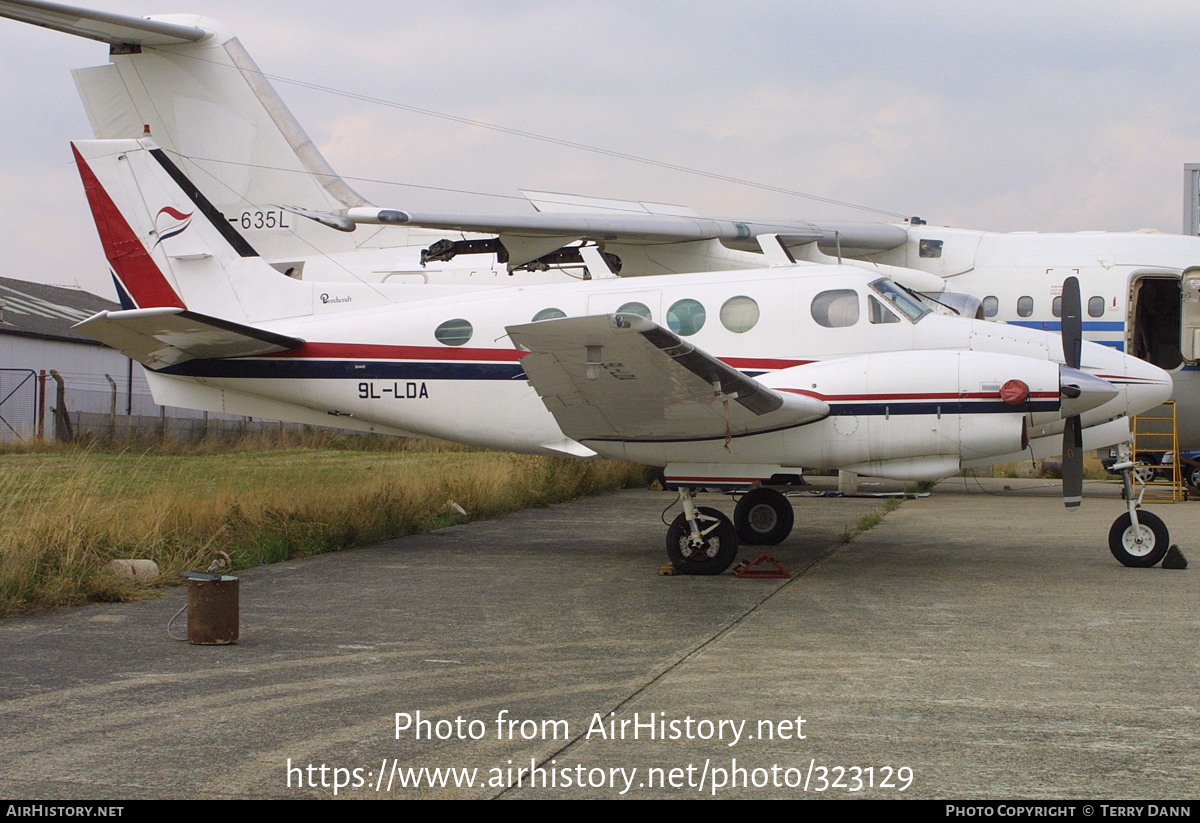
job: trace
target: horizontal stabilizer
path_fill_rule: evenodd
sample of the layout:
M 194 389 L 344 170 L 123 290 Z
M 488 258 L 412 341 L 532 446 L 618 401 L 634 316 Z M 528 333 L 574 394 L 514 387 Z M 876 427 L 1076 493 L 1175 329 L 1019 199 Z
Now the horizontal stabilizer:
M 532 352 L 521 360 L 524 371 L 565 434 L 576 441 L 613 440 L 636 441 L 718 439 L 786 428 L 825 418 L 830 408 L 822 401 L 808 396 L 778 393 L 684 341 L 671 332 L 637 315 L 619 314 L 542 321 L 506 328 L 514 343 Z
M 115 45 L 166 46 L 198 41 L 210 35 L 210 31 L 200 28 L 81 8 L 44 0 L 0 0 L 0 16 Z
M 303 346 L 305 341 L 178 308 L 153 308 L 100 313 L 78 324 L 74 328 L 118 350 L 123 354 L 153 369 L 160 369 L 190 360 L 234 357 L 257 356 L 291 350 Z

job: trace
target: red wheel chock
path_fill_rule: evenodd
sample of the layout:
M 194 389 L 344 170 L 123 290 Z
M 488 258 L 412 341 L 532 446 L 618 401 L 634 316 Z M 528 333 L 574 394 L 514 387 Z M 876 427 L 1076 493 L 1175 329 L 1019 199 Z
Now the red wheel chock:
M 787 569 L 773 557 L 764 551 L 754 561 L 742 561 L 734 567 L 733 572 L 737 577 L 744 578 L 775 579 L 786 579 L 792 577 Z

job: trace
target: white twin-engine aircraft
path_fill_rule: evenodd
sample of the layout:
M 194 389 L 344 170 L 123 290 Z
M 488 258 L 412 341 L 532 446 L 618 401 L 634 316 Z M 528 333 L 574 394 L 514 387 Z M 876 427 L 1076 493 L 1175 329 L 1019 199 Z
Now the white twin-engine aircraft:
M 938 314 L 893 281 L 851 266 L 783 267 L 479 290 L 471 287 L 309 282 L 287 277 L 271 267 L 168 157 L 149 140 L 98 140 L 74 144 L 79 171 L 125 309 L 91 317 L 78 328 L 144 364 L 157 403 L 402 435 L 436 437 L 518 452 L 623 458 L 663 468 L 667 482 L 678 489 L 683 511 L 667 532 L 668 555 L 685 574 L 720 574 L 734 561 L 738 542 L 778 543 L 791 531 L 792 509 L 781 492 L 760 485 L 803 468 L 838 469 L 896 479 L 938 479 L 975 466 L 1063 453 L 1067 507 L 1078 507 L 1082 483 L 1082 450 L 1128 441 L 1129 417 L 1158 405 L 1171 394 L 1167 372 L 1114 349 L 1081 341 L 1078 284 L 1064 284 L 1064 335 Z M 1109 548 L 1126 565 L 1151 566 L 1164 556 L 1169 538 L 1160 519 L 1135 510 L 1131 493 L 1129 511 L 1113 525 Z M 694 504 L 695 488 L 745 490 L 734 519 Z

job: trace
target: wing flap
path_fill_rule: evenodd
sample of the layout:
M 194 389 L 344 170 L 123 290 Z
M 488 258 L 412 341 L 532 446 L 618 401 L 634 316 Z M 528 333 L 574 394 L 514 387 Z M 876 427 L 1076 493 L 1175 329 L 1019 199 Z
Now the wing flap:
M 829 410 L 824 402 L 808 396 L 777 393 L 652 322 L 636 316 L 620 314 L 558 319 L 508 327 L 507 331 L 516 344 L 532 352 L 521 360 L 525 373 L 566 435 L 576 441 L 599 440 L 700 440 L 757 433 L 799 425 L 826 417 Z
M 78 324 L 74 328 L 114 348 L 152 369 L 160 369 L 190 360 L 252 356 L 288 351 L 305 344 L 303 340 L 228 321 L 179 308 L 153 308 L 100 313 Z

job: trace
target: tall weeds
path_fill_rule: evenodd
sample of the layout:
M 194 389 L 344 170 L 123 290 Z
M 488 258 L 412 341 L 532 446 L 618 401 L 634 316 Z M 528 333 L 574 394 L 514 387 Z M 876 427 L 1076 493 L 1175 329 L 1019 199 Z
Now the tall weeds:
M 205 567 L 218 551 L 230 552 L 239 568 L 344 548 L 445 526 L 459 520 L 482 518 L 646 482 L 645 469 L 631 464 L 442 449 L 426 444 L 424 452 L 409 448 L 381 451 L 331 450 L 243 451 L 218 455 L 117 454 L 71 448 L 0 456 L 0 616 L 91 601 L 122 600 L 145 596 L 146 587 L 117 579 L 103 570 L 113 558 L 147 558 L 159 563 L 163 582 L 174 582 L 181 570 Z

